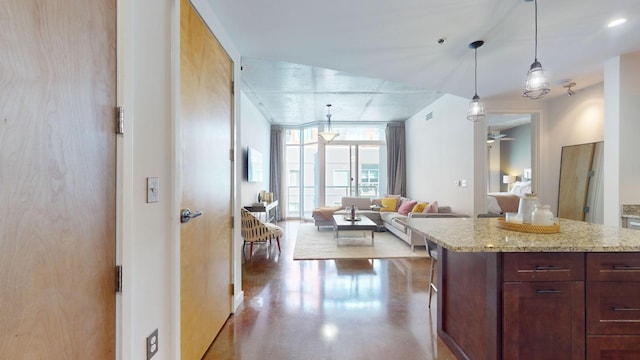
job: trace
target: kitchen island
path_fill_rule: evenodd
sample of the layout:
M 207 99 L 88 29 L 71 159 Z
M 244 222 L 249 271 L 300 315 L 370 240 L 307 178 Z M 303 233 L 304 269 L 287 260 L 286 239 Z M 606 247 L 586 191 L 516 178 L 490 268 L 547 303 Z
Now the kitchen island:
M 560 219 L 560 232 L 556 234 L 535 234 L 506 230 L 496 226 L 497 219 L 452 218 L 448 219 L 408 219 L 407 226 L 436 244 L 438 249 L 438 335 L 459 359 L 640 359 L 640 232 L 634 230 L 570 220 Z

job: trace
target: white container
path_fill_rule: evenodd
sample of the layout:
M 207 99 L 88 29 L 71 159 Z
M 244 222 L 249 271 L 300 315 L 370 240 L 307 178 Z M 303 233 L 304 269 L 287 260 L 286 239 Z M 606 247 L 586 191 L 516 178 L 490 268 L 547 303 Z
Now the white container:
M 553 224 L 553 215 L 550 209 L 550 205 L 539 205 L 539 204 L 535 206 L 535 210 L 533 211 L 531 216 L 532 218 L 532 225 L 550 226 L 554 225 Z
M 528 224 L 532 224 L 532 213 L 535 209 L 535 205 L 540 203 L 536 195 L 532 193 L 526 193 L 521 198 L 519 203 L 518 214 L 522 219 L 523 223 Z
M 505 220 L 506 222 L 522 224 L 523 222 L 522 218 L 518 213 L 514 212 L 507 212 L 505 216 Z

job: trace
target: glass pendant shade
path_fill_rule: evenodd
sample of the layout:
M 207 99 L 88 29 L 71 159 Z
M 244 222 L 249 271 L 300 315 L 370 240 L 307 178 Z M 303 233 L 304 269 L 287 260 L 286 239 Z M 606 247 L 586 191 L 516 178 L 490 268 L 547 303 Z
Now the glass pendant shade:
M 535 19 L 534 24 L 535 24 L 534 47 L 534 61 L 531 65 L 527 75 L 523 96 L 535 100 L 542 98 L 546 94 L 550 92 L 549 84 L 546 78 L 541 64 L 537 58 L 538 37 L 537 22 L 537 0 L 534 0 Z
M 327 104 L 327 110 L 328 112 L 326 116 L 327 118 L 327 125 L 325 129 L 325 131 L 319 132 L 318 135 L 323 138 L 326 142 L 330 142 L 334 140 L 338 135 L 339 137 L 339 133 L 333 131 L 331 127 L 331 117 L 330 110 L 331 104 Z
M 319 137 L 320 135 L 326 142 L 330 142 L 336 138 L 339 134 L 335 132 L 331 131 L 331 129 L 328 129 L 328 131 L 324 131 L 319 133 Z
M 525 84 L 525 88 L 523 96 L 527 97 L 531 99 L 539 99 L 546 94 L 550 92 L 548 80 L 546 78 L 541 64 L 536 60 L 531 66 L 528 72 L 527 77 Z
M 477 93 L 477 49 L 485 43 L 481 40 L 477 40 L 469 44 L 469 48 L 474 49 L 475 68 L 474 73 L 474 88 L 475 92 L 473 97 L 470 102 L 467 114 L 467 120 L 474 122 L 485 119 L 484 105 Z
M 467 114 L 467 118 L 469 121 L 476 122 L 485 118 L 484 105 L 477 94 L 476 94 L 470 102 Z

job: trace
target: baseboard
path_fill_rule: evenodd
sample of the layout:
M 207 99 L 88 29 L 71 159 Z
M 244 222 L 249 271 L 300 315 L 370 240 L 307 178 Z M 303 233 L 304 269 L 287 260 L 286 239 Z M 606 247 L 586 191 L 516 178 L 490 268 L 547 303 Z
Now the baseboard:
M 240 305 L 243 303 L 244 299 L 244 291 L 241 291 L 237 294 L 235 294 L 234 299 L 233 313 L 235 313 Z

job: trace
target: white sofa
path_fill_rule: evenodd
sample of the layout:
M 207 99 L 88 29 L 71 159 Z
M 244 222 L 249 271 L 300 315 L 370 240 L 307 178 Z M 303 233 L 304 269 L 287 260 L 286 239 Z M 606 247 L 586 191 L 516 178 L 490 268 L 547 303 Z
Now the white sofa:
M 379 226 L 380 231 L 389 231 L 410 245 L 413 251 L 415 246 L 426 246 L 423 237 L 419 236 L 412 236 L 404 220 L 408 218 L 449 217 L 469 217 L 466 215 L 457 214 L 452 212 L 450 206 L 440 206 L 437 213 L 408 213 L 408 215 L 403 215 L 397 212 L 382 212 L 376 209 L 371 208 L 372 205 L 381 206 L 381 199 L 374 199 L 358 197 L 343 197 L 341 203 L 341 207 L 330 207 L 319 209 L 313 212 L 314 224 L 319 228 L 321 226 L 333 226 L 332 214 L 347 214 L 346 208 L 354 205 L 358 207 L 358 214 L 368 217 Z M 405 202 L 410 199 L 402 198 Z

